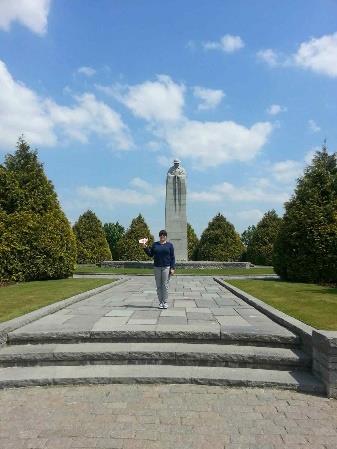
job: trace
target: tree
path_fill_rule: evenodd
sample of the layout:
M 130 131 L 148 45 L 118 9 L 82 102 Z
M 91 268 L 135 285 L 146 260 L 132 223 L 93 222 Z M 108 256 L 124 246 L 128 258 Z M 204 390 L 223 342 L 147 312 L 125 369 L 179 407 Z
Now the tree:
M 149 260 L 149 258 L 144 251 L 142 246 L 139 244 L 139 240 L 145 237 L 149 239 L 148 246 L 152 246 L 154 239 L 150 232 L 149 228 L 141 214 L 140 214 L 135 218 L 133 219 L 129 227 L 123 237 L 118 241 L 117 246 L 117 251 L 121 260 Z
M 254 225 L 250 225 L 241 235 L 241 239 L 245 246 L 248 247 L 252 239 L 254 233 L 256 229 L 256 226 Z
M 324 143 L 322 150 L 317 152 L 311 164 L 305 169 L 304 174 L 297 182 L 296 188 L 292 197 L 285 205 L 285 212 L 278 236 L 274 246 L 274 263 L 275 271 L 285 280 L 320 283 L 337 283 L 337 163 L 336 154 L 329 155 Z
M 88 210 L 79 217 L 73 228 L 76 237 L 77 249 L 78 254 L 77 259 L 77 263 L 97 263 L 102 261 L 111 259 L 111 254 L 104 230 L 101 222 L 98 218 L 95 213 L 90 210 Z
M 255 228 L 250 237 L 247 247 L 246 257 L 249 262 L 260 265 L 272 265 L 273 252 L 273 248 L 280 226 L 282 220 L 277 214 L 275 210 L 266 212 Z
M 199 241 L 195 232 L 193 228 L 190 223 L 187 223 L 187 236 L 188 256 L 188 260 L 196 260 L 196 254 L 198 243 Z
M 120 224 L 119 225 L 118 221 L 115 223 L 105 223 L 104 226 L 103 226 L 107 241 L 108 242 L 112 257 L 113 260 L 118 260 L 119 256 L 117 250 L 117 245 L 118 241 L 122 238 L 125 232 L 125 231 L 124 227 Z
M 24 281 L 63 278 L 72 275 L 75 268 L 76 254 L 76 248 L 75 239 L 70 224 L 61 209 L 53 185 L 47 178 L 44 172 L 43 166 L 38 159 L 37 151 L 32 151 L 22 136 L 18 141 L 15 153 L 6 155 L 4 164 L 0 168 L 0 280 L 9 281 Z
M 238 260 L 244 250 L 244 246 L 239 235 L 235 230 L 234 226 L 229 222 L 226 219 L 222 214 L 218 213 L 209 223 L 207 228 L 204 231 L 201 236 L 198 247 L 198 260 L 221 261 L 233 261 Z
M 253 226 L 249 226 L 241 235 L 241 240 L 243 243 L 245 247 L 245 249 L 241 256 L 240 260 L 243 261 L 248 261 L 247 254 L 247 248 L 250 242 L 255 231 L 256 227 L 255 225 L 251 225 Z

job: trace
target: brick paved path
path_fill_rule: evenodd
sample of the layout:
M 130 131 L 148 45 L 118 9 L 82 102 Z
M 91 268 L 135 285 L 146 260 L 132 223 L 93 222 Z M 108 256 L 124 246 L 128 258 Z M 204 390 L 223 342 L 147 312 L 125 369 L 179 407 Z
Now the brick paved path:
M 115 448 L 130 449 L 291 449 L 337 449 L 337 401 L 288 391 L 179 385 L 113 385 L 95 386 L 84 386 L 14 389 L 0 391 L 0 449 L 45 448 L 49 449 L 90 448 L 111 449 Z

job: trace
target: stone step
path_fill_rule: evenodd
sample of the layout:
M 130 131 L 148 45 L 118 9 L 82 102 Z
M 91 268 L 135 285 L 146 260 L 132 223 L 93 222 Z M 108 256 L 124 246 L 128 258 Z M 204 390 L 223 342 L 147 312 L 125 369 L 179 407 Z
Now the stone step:
M 147 325 L 123 325 L 110 330 L 102 331 L 42 331 L 36 332 L 19 329 L 8 334 L 7 343 L 11 345 L 24 344 L 99 342 L 128 342 L 132 341 L 139 342 L 180 342 L 184 341 L 193 342 L 232 344 L 256 346 L 281 347 L 290 347 L 299 346 L 301 342 L 299 337 L 286 329 L 281 329 L 278 333 L 265 331 L 241 329 L 243 330 L 231 330 L 214 325 L 201 325 L 159 325 L 155 326 Z
M 325 393 L 324 386 L 308 372 L 296 371 L 280 371 L 244 368 L 214 367 L 155 365 L 104 365 L 58 366 L 16 367 L 0 368 L 0 388 L 33 386 L 76 384 L 137 383 L 169 383 L 173 384 L 182 383 L 192 383 L 208 385 L 238 386 L 289 389 L 313 393 Z
M 247 367 L 253 368 L 286 370 L 291 369 L 311 369 L 311 358 L 298 349 L 212 344 L 170 343 L 163 342 L 159 343 L 88 343 L 66 344 L 9 345 L 0 350 L 0 366 L 4 367 L 13 366 L 55 365 L 112 364 L 154 364 L 177 365 Z

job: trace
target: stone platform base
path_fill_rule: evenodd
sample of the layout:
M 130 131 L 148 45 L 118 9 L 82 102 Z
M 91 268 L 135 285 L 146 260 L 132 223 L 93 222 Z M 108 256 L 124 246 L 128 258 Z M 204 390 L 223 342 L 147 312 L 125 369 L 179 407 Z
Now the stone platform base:
M 189 269 L 193 268 L 198 269 L 212 269 L 235 268 L 249 269 L 251 265 L 250 262 L 229 262 L 207 261 L 176 261 L 176 268 L 181 269 L 187 268 Z M 113 261 L 104 261 L 97 265 L 101 267 L 124 268 L 151 268 L 153 265 L 153 261 Z

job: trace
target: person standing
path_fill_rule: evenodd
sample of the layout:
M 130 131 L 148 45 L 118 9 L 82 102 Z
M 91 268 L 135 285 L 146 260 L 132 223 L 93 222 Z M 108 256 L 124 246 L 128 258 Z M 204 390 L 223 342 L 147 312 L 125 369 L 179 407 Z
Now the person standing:
M 171 275 L 174 275 L 175 271 L 175 262 L 174 247 L 172 243 L 167 241 L 167 234 L 166 230 L 161 230 L 159 233 L 159 241 L 153 243 L 150 249 L 145 242 L 143 245 L 144 250 L 148 256 L 154 258 L 154 272 L 158 298 L 159 302 L 159 308 L 164 309 L 168 309 L 168 296 L 169 280 Z

